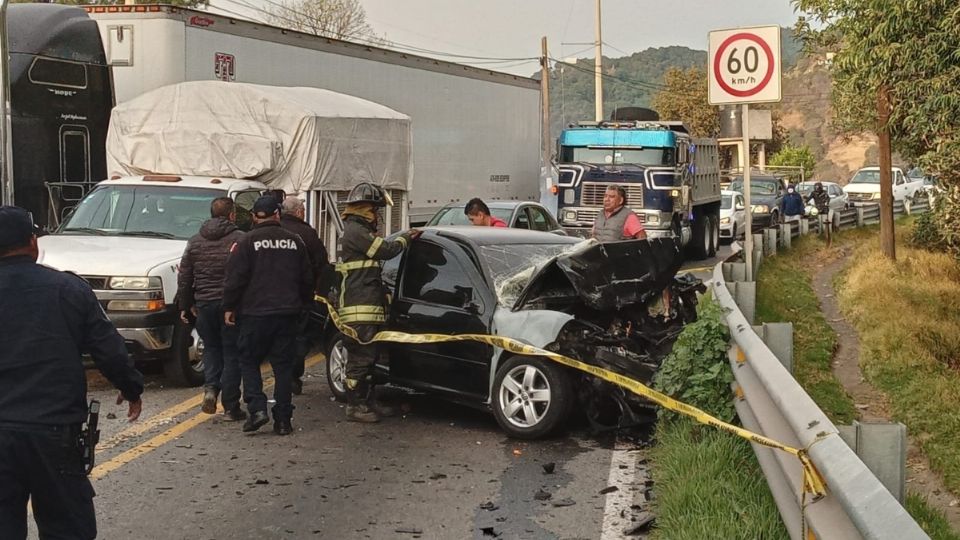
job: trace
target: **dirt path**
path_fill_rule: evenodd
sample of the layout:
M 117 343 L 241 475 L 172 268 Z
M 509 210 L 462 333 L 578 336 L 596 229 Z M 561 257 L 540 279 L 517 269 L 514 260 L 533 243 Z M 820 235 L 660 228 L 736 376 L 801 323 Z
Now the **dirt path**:
M 833 286 L 834 278 L 846 265 L 850 252 L 844 249 L 842 256 L 815 268 L 812 281 L 814 291 L 818 297 L 824 317 L 838 336 L 838 345 L 834 353 L 833 371 L 853 400 L 862 422 L 889 421 L 891 417 L 886 397 L 864 380 L 858 362 L 860 351 L 858 333 L 854 327 L 842 316 Z M 926 497 L 930 505 L 943 511 L 954 530 L 960 530 L 960 505 L 957 497 L 946 489 L 940 477 L 930 470 L 929 463 L 914 441 L 910 439 L 907 460 L 907 491 L 918 493 Z

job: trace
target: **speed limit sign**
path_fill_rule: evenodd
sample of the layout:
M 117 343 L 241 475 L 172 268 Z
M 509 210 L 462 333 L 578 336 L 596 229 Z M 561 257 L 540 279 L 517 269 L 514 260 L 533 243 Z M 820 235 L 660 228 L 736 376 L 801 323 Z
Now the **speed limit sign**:
M 768 27 L 746 28 L 714 31 L 709 33 L 708 100 L 711 105 L 775 102 L 781 101 L 780 26 L 770 26 Z

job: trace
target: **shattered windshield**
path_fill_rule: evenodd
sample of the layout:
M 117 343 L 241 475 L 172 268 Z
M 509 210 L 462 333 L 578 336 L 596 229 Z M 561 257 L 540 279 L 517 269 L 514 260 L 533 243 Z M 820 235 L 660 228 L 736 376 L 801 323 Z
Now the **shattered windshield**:
M 489 269 L 497 296 L 503 305 L 512 306 L 538 269 L 556 256 L 575 250 L 591 240 L 576 243 L 548 244 L 527 244 L 485 245 L 480 247 L 480 252 Z

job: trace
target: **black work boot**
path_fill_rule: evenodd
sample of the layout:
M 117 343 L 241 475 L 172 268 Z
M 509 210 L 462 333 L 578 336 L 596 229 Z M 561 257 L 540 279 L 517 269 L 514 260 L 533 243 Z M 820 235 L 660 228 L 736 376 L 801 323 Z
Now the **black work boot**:
M 247 419 L 242 428 L 242 432 L 252 432 L 256 431 L 261 427 L 269 422 L 269 417 L 266 411 L 255 411 Z
M 376 411 L 369 407 L 368 402 L 371 393 L 369 383 L 361 381 L 353 388 L 347 388 L 347 405 L 345 409 L 346 417 L 348 421 L 364 423 L 374 423 L 379 422 L 380 418 Z
M 288 435 L 292 433 L 292 425 L 290 419 L 276 419 L 274 423 L 273 429 L 276 434 L 282 436 Z
M 216 414 L 217 402 L 219 396 L 219 392 L 216 388 L 210 387 L 205 387 L 204 392 L 201 409 L 205 414 Z
M 242 408 L 239 404 L 238 404 L 229 408 L 225 408 L 223 415 L 225 421 L 229 421 L 233 422 L 245 420 L 247 418 L 247 414 Z
M 394 417 L 409 412 L 410 408 L 408 403 L 392 403 L 379 399 L 378 393 L 375 388 L 371 388 L 370 396 L 367 401 L 368 407 L 374 411 L 379 417 Z

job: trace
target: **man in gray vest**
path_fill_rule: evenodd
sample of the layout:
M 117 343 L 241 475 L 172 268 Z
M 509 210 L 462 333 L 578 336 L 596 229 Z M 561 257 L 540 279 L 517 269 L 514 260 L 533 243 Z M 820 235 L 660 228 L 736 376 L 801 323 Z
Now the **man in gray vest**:
M 603 203 L 603 211 L 598 214 L 593 227 L 593 237 L 601 243 L 632 239 L 646 239 L 646 233 L 641 222 L 634 212 L 626 206 L 627 202 L 626 190 L 618 185 L 609 185 L 605 192 Z

